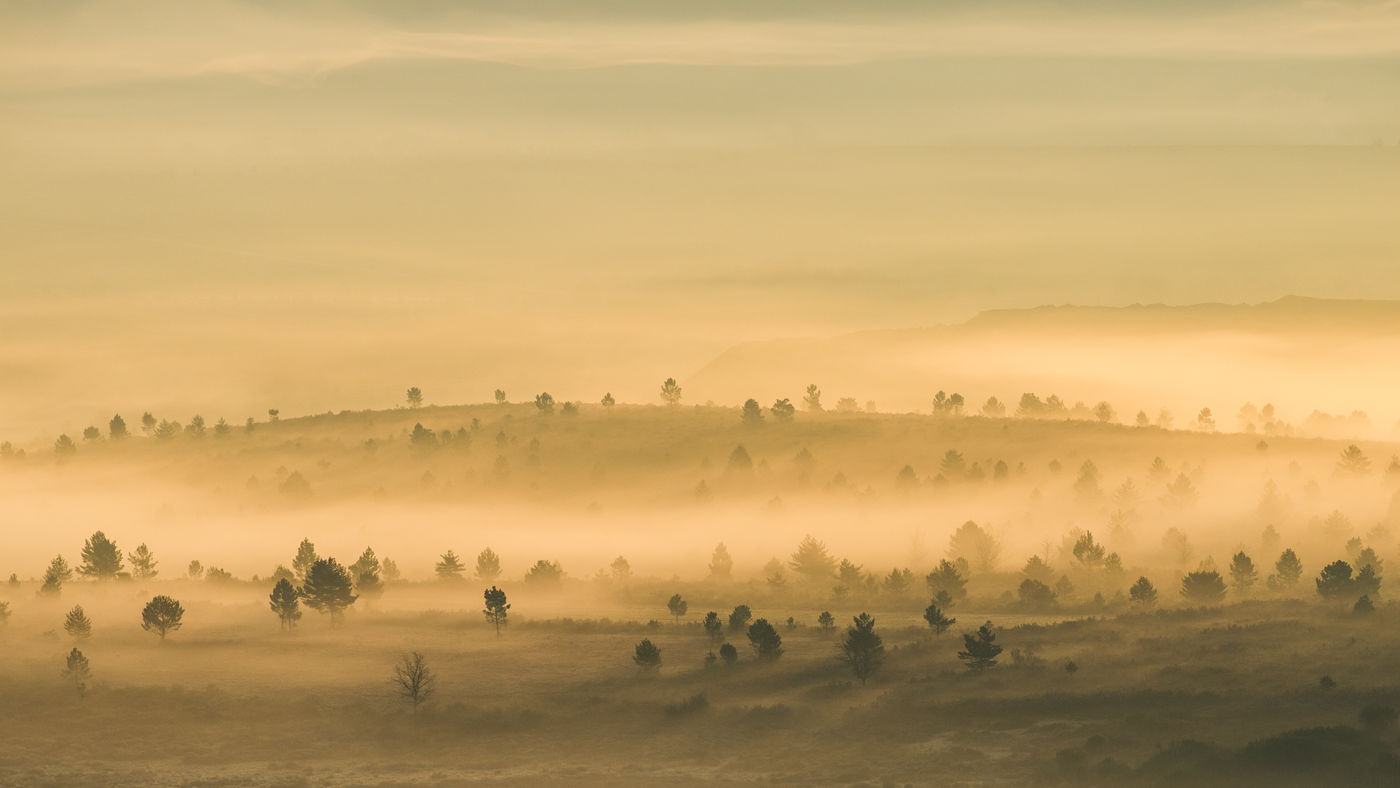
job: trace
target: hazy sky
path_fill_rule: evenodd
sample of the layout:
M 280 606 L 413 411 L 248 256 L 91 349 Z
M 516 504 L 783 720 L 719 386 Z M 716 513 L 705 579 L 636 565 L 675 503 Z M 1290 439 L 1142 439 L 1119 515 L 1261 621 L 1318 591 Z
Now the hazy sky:
M 1400 100 L 1400 2 L 869 2 L 703 2 L 0 2 L 0 315 L 0 437 L 28 440 L 81 426 L 114 409 L 229 415 L 388 406 L 415 382 L 438 401 L 481 400 L 500 384 L 521 396 L 549 387 L 563 397 L 651 399 L 657 376 L 689 374 L 736 341 L 961 320 L 983 308 L 1059 303 L 1258 301 L 1285 295 L 1400 297 Z

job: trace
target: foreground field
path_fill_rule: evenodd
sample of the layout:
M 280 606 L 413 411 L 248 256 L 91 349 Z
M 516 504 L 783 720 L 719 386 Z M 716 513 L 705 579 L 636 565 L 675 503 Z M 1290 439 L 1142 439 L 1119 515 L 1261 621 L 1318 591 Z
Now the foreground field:
M 711 643 L 692 614 L 680 624 L 520 617 L 497 640 L 467 600 L 429 612 L 364 611 L 333 631 L 321 617 L 307 618 L 293 634 L 280 633 L 257 596 L 234 593 L 191 606 L 192 625 L 162 642 L 119 618 L 134 603 L 117 595 L 86 602 L 101 626 L 84 646 L 96 681 L 84 700 L 60 676 L 68 638 L 42 630 L 42 617 L 14 618 L 1 647 L 0 783 L 8 785 L 398 785 L 466 783 L 634 785 L 704 783 L 994 785 L 1032 782 L 1230 784 L 1387 784 L 1400 766 L 1393 728 L 1360 729 L 1357 716 L 1365 706 L 1400 706 L 1400 611 L 1387 604 L 1366 617 L 1295 600 L 998 626 L 999 665 L 981 674 L 966 670 L 956 656 L 966 632 L 985 619 L 977 610 L 958 610 L 954 629 L 938 638 L 915 626 L 879 627 L 887 647 L 886 665 L 863 687 L 836 658 L 839 635 L 814 627 L 815 610 L 754 610 L 776 622 L 794 616 L 797 628 L 780 625 L 785 653 L 774 664 L 756 662 L 742 632 L 724 633 L 741 650 L 738 664 L 703 667 Z M 439 678 L 436 695 L 415 715 L 390 684 L 394 662 L 412 649 L 423 652 Z M 663 666 L 657 675 L 641 673 L 632 661 L 633 646 L 645 636 L 661 648 Z M 877 621 L 907 619 L 908 610 L 875 610 Z

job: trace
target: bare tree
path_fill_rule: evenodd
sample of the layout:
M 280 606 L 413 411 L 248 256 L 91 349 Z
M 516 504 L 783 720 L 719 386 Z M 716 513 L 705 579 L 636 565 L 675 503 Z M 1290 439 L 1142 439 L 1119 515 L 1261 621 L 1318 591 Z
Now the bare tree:
M 435 692 L 436 674 L 428 667 L 423 653 L 416 651 L 403 657 L 394 669 L 394 682 L 400 695 L 411 704 L 414 714 Z

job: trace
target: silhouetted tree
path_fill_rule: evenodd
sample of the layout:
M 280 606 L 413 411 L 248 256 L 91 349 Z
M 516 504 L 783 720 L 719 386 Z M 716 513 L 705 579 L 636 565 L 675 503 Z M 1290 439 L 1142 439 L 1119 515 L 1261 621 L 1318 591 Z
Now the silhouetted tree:
M 66 434 L 62 434 L 55 440 L 54 447 L 54 452 L 61 460 L 70 457 L 76 453 L 77 449 L 76 443 Z
M 1129 590 L 1129 597 L 1134 604 L 1143 609 L 1150 609 L 1156 604 L 1157 596 L 1157 591 L 1150 581 L 1144 576 L 1140 576 Z
M 644 672 L 657 671 L 661 666 L 661 651 L 648 639 L 644 639 L 635 646 L 633 659 L 635 664 Z
M 127 554 L 131 565 L 132 576 L 137 579 L 147 579 L 154 578 L 158 573 L 157 567 L 158 563 L 146 545 L 142 542 L 134 552 Z
M 142 612 L 142 628 L 158 635 L 163 642 L 168 633 L 179 629 L 182 625 L 182 619 L 185 611 L 178 601 L 166 595 L 158 595 L 145 605 Z
M 420 706 L 429 700 L 435 691 L 436 677 L 433 671 L 428 667 L 426 659 L 422 653 L 416 651 L 403 657 L 394 669 L 394 683 L 400 695 L 411 704 L 412 710 L 415 714 Z
M 462 580 L 466 567 L 451 549 L 440 556 L 440 560 L 435 566 L 435 573 L 439 581 L 448 582 L 457 582 Z
M 735 607 L 728 617 L 728 625 L 730 630 L 740 630 L 747 626 L 752 617 L 752 614 L 749 606 L 742 604 Z
M 1338 472 L 1342 474 L 1357 477 L 1369 475 L 1371 467 L 1371 461 L 1357 445 L 1351 444 L 1343 451 L 1337 463 Z
M 78 641 L 85 640 L 91 636 L 92 628 L 91 620 L 86 615 L 81 605 L 75 605 L 68 613 L 65 620 L 64 629 L 70 637 Z
M 822 408 L 822 390 L 818 388 L 816 383 L 807 383 L 807 393 L 802 396 L 802 403 L 810 413 L 820 413 Z
M 742 445 L 737 445 L 735 449 L 732 451 L 727 463 L 727 469 L 732 472 L 746 473 L 752 470 L 753 464 L 750 456 L 746 450 Z
M 406 390 L 406 400 L 409 407 L 415 409 L 421 407 L 423 402 L 423 395 L 420 387 L 414 386 Z
M 353 580 L 358 583 L 361 576 L 367 573 L 378 575 L 380 571 L 381 565 L 371 546 L 367 546 L 358 559 L 348 567 Z
M 535 404 L 539 413 L 543 415 L 552 415 L 554 411 L 554 398 L 547 392 L 543 392 L 535 396 Z
M 290 631 L 302 615 L 300 608 L 300 592 L 293 585 L 289 579 L 284 577 L 278 580 L 269 597 L 271 611 L 278 616 L 281 628 Z
M 475 575 L 480 582 L 492 583 L 501 575 L 500 557 L 488 546 L 477 555 Z
M 316 561 L 312 566 L 302 589 L 302 593 L 307 605 L 313 609 L 328 615 L 331 627 L 335 626 L 337 619 L 358 598 L 352 591 L 352 581 L 349 571 L 343 567 L 333 558 L 324 558 Z
M 1370 613 L 1374 611 L 1374 605 L 1371 601 L 1368 595 L 1362 594 L 1353 606 L 1352 612 L 1358 615 L 1362 615 Z
M 720 659 L 728 666 L 734 665 L 738 659 L 738 650 L 731 644 L 726 642 L 720 646 L 718 651 Z
M 1247 594 L 1257 581 L 1257 572 L 1251 558 L 1245 552 L 1240 551 L 1233 556 L 1229 571 L 1231 578 L 1231 584 L 1239 595 Z
M 382 563 L 382 577 L 387 582 L 395 582 L 401 579 L 401 574 L 396 562 L 386 557 Z
M 1113 421 L 1116 415 L 1114 410 L 1110 403 L 1104 401 L 1097 404 L 1094 410 L 1095 417 L 1099 421 L 1105 423 Z
M 930 591 L 935 594 L 946 591 L 951 601 L 956 602 L 966 597 L 966 580 L 961 574 L 955 564 L 945 559 L 941 561 L 938 567 L 926 576 L 926 581 Z
M 750 398 L 745 401 L 742 407 L 741 418 L 741 423 L 748 426 L 757 426 L 763 423 L 763 415 L 761 407 L 755 399 Z
M 83 430 L 83 437 L 85 441 L 96 441 L 101 439 L 101 433 L 99 428 L 94 425 L 91 425 Z
M 192 579 L 199 579 L 204 574 L 204 569 L 200 561 L 196 560 L 191 560 L 188 565 L 187 572 L 188 577 Z
M 764 618 L 760 618 L 748 627 L 747 635 L 751 645 L 755 649 L 756 658 L 762 661 L 773 661 L 780 657 L 783 652 L 781 637 L 775 628 Z
M 723 623 L 720 619 L 719 614 L 715 611 L 709 611 L 703 619 L 703 628 L 713 643 L 717 643 L 722 639 L 723 633 Z
M 72 578 L 72 571 L 64 558 L 60 555 L 54 558 L 46 569 L 39 593 L 46 596 L 56 596 L 61 592 L 63 583 Z
M 663 402 L 668 406 L 674 407 L 680 403 L 682 396 L 682 389 L 674 378 L 667 378 L 663 383 L 660 390 L 660 395 Z
M 1209 570 L 1198 570 L 1186 574 L 1183 578 L 1181 588 L 1181 594 L 1189 603 L 1197 605 L 1214 604 L 1221 602 L 1224 598 L 1226 590 L 1224 581 L 1218 572 Z
M 1049 586 L 1039 581 L 1028 578 L 1022 581 L 1018 589 L 1018 595 L 1021 605 L 1028 610 L 1039 611 L 1049 610 L 1056 605 L 1056 594 Z
M 956 623 L 956 619 L 948 617 L 944 614 L 940 608 L 939 602 L 935 599 L 928 606 L 923 613 L 923 617 L 936 636 L 941 634 L 949 629 L 952 625 Z
M 616 401 L 612 394 L 608 391 L 603 397 L 601 401 L 602 406 L 608 409 L 610 409 L 616 405 Z
M 1324 567 L 1315 582 L 1318 594 L 1329 599 L 1339 599 L 1353 596 L 1355 589 L 1355 584 L 1352 567 L 1346 561 L 1338 560 Z
M 525 582 L 530 585 L 547 588 L 557 588 L 563 579 L 564 572 L 561 565 L 557 562 L 544 559 L 540 559 L 529 569 L 524 578 Z
M 280 409 L 272 408 L 267 411 L 269 418 L 270 423 L 278 423 L 280 418 Z
M 300 582 L 304 583 L 312 566 L 319 559 L 313 543 L 305 537 L 301 542 L 292 563 L 292 568 Z
M 828 552 L 826 546 L 820 541 L 808 534 L 801 541 L 796 551 L 792 554 L 788 564 L 795 572 L 809 580 L 826 580 L 835 575 L 836 561 Z
M 835 621 L 834 616 L 828 611 L 823 611 L 817 618 L 818 625 L 826 634 L 834 629 Z
M 1002 651 L 1002 647 L 994 643 L 996 636 L 992 629 L 991 621 L 986 621 L 976 633 L 967 633 L 963 634 L 965 650 L 958 652 L 959 659 L 963 660 L 969 670 L 980 672 L 995 666 L 997 657 Z
M 64 672 L 65 677 L 72 683 L 80 699 L 85 698 L 91 679 L 91 671 L 89 661 L 78 648 L 74 647 L 66 658 L 66 666 Z
M 795 413 L 795 408 L 787 398 L 782 398 L 775 401 L 770 410 L 776 421 L 785 423 L 793 420 Z
M 115 542 L 108 539 L 102 531 L 96 531 L 86 540 L 81 552 L 82 562 L 78 570 L 81 574 L 102 579 L 110 579 L 116 577 L 123 567 L 122 555 Z
M 688 609 L 688 604 L 678 592 L 670 598 L 667 603 L 667 608 L 677 625 L 681 616 L 685 615 Z
M 1106 557 L 1106 548 L 1094 540 L 1091 532 L 1086 531 L 1077 538 L 1071 552 L 1083 567 L 1091 569 L 1101 567 Z
M 504 591 L 493 586 L 484 591 L 484 597 L 485 607 L 483 612 L 488 623 L 494 626 L 497 638 L 499 638 L 501 628 L 507 624 L 509 611 L 511 606 L 507 601 L 507 597 Z
M 1285 549 L 1275 565 L 1275 573 L 1268 578 L 1267 584 L 1272 591 L 1286 591 L 1295 587 L 1301 579 L 1303 568 L 1295 552 L 1291 549 Z
M 112 440 L 117 441 L 130 435 L 126 428 L 126 419 L 122 419 L 122 414 L 118 413 L 112 416 L 112 420 L 107 423 L 107 434 Z
M 841 644 L 841 650 L 843 658 L 863 685 L 882 665 L 884 657 L 884 649 L 882 640 L 874 631 L 875 619 L 865 612 L 853 618 L 853 623 L 847 630 Z
M 360 597 L 364 597 L 368 600 L 378 597 L 383 591 L 383 584 L 377 572 L 372 570 L 366 570 L 359 573 L 353 580 L 354 589 Z

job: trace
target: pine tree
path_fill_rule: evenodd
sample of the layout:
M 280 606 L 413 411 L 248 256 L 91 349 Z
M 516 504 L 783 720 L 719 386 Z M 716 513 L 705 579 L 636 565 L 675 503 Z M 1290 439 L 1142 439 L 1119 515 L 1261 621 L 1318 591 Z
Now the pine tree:
M 874 631 L 875 619 L 863 611 L 859 616 L 854 617 L 852 625 L 847 630 L 841 645 L 842 657 L 863 685 L 867 682 L 868 678 L 876 672 L 883 663 L 884 649 L 882 640 Z
M 158 635 L 163 642 L 168 633 L 181 628 L 184 609 L 177 600 L 165 595 L 157 595 L 145 606 L 142 612 L 142 628 Z
M 963 634 L 965 649 L 957 654 L 959 659 L 963 660 L 969 669 L 975 672 L 980 672 L 995 666 L 997 657 L 1002 651 L 1002 647 L 994 643 L 996 636 L 992 630 L 992 623 L 987 620 L 976 633 L 967 633 Z
M 70 610 L 65 619 L 64 628 L 71 638 L 77 641 L 85 640 L 91 636 L 92 628 L 91 622 L 80 605 L 76 605 Z
M 73 684 L 81 701 L 87 693 L 91 675 L 90 664 L 88 660 L 78 648 L 74 647 L 67 656 L 64 674 Z
M 929 604 L 922 616 L 936 636 L 941 634 L 949 629 L 952 625 L 956 623 L 956 619 L 947 617 L 941 610 L 937 598 Z
M 666 604 L 669 612 L 674 618 L 677 625 L 681 616 L 685 615 L 688 610 L 688 604 L 678 592 L 670 598 Z
M 725 544 L 721 542 L 714 549 L 709 567 L 710 577 L 718 579 L 726 579 L 731 578 L 733 562 Z
M 300 608 L 300 593 L 286 577 L 279 579 L 270 595 L 270 608 L 279 618 L 280 626 L 284 629 L 289 631 L 295 627 L 296 623 L 302 616 Z
M 333 558 L 319 559 L 312 564 L 305 583 L 302 589 L 302 594 L 308 606 L 329 616 L 331 627 L 335 626 L 337 619 L 358 597 L 352 593 L 352 581 L 349 572 Z
M 709 611 L 703 619 L 703 628 L 713 643 L 717 643 L 722 639 L 723 627 L 723 623 L 718 615 L 717 611 Z
M 158 573 L 157 567 L 158 563 L 155 559 L 153 554 L 143 542 L 137 549 L 128 555 L 132 571 L 132 576 L 137 579 L 150 579 L 155 577 Z
M 441 559 L 435 566 L 435 573 L 439 581 L 452 582 L 462 581 L 465 570 L 465 566 L 452 550 L 448 551 L 441 555 Z
M 81 552 L 82 562 L 78 571 L 82 574 L 103 579 L 110 579 L 116 577 L 123 567 L 122 555 L 115 542 L 108 539 L 102 531 L 96 531 L 86 540 Z
M 318 559 L 314 545 L 309 539 L 305 538 L 301 542 L 292 563 L 292 568 L 300 582 L 305 582 L 312 566 Z
M 1129 596 L 1133 603 L 1144 609 L 1150 609 L 1155 605 L 1157 598 L 1157 591 L 1150 581 L 1144 576 L 1140 576 L 1129 591 Z
M 484 583 L 492 583 L 501 575 L 500 557 L 488 546 L 479 553 L 476 560 L 476 568 L 475 572 L 477 580 Z
M 766 619 L 760 618 L 750 625 L 747 631 L 748 638 L 755 651 L 756 657 L 761 661 L 773 661 L 779 658 L 783 653 L 782 638 L 776 630 Z
M 497 638 L 499 638 L 501 628 L 507 624 L 509 611 L 511 606 L 507 601 L 507 597 L 504 591 L 493 586 L 484 591 L 484 597 L 485 607 L 483 612 L 488 623 L 494 626 Z
M 42 596 L 56 596 L 61 592 L 63 583 L 71 579 L 73 573 L 65 559 L 60 555 L 54 558 L 46 569 L 43 578 L 43 583 L 39 591 Z
M 661 651 L 648 639 L 644 639 L 635 646 L 633 660 L 643 672 L 658 671 L 661 666 Z

